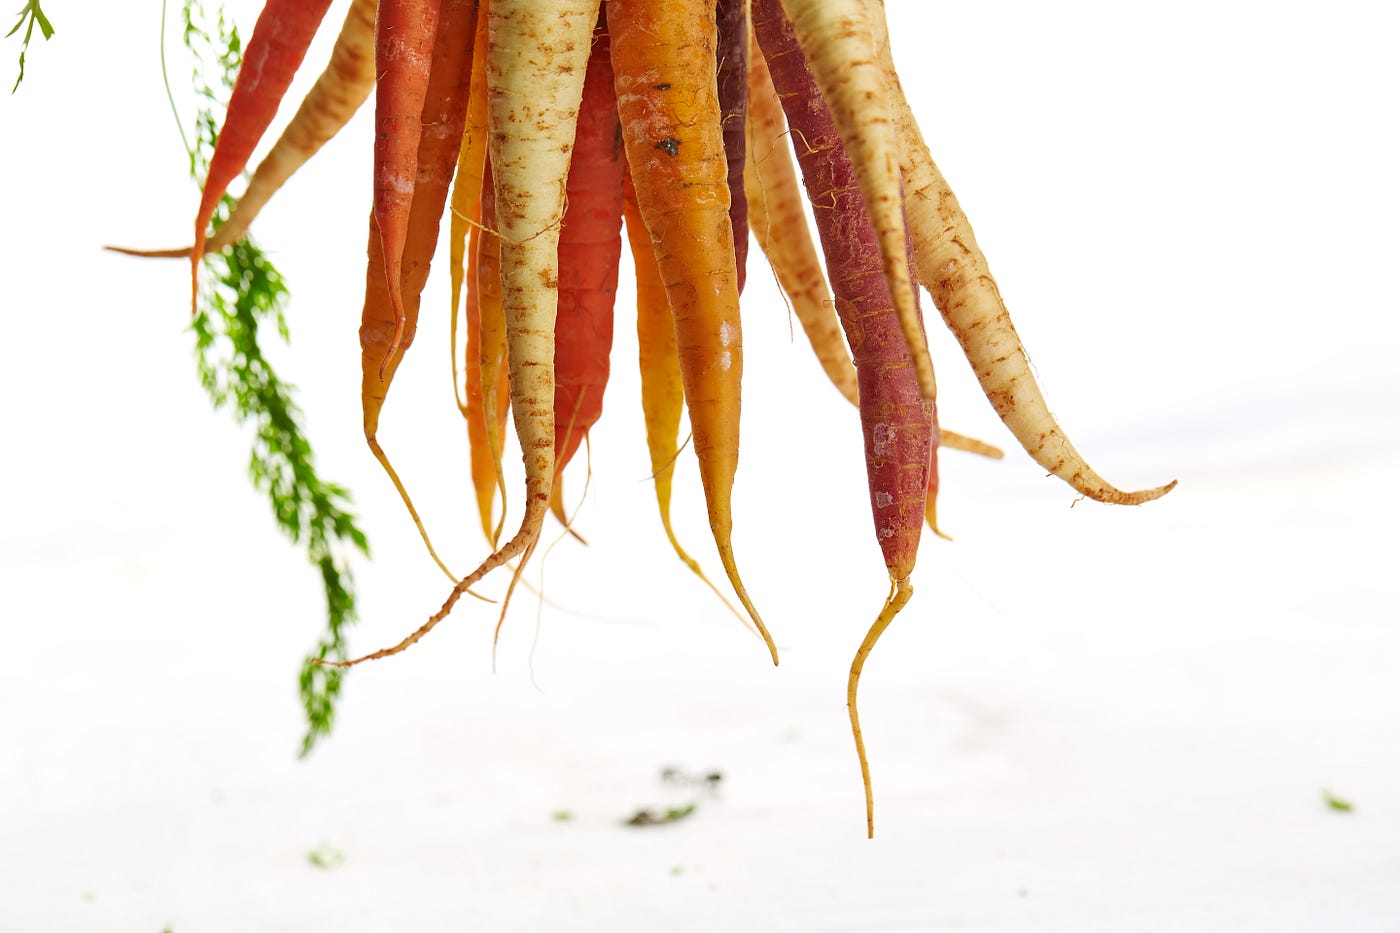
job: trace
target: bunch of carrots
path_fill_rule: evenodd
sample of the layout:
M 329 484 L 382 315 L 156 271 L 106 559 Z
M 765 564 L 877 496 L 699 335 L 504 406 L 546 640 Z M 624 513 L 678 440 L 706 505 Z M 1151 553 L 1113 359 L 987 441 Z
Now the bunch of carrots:
M 682 415 L 687 411 L 717 554 L 735 595 L 777 664 L 778 651 L 741 579 L 731 540 L 731 492 L 738 462 L 743 354 L 740 311 L 750 232 L 767 258 L 826 374 L 860 414 L 876 542 L 888 569 L 891 589 L 852 662 L 846 694 L 873 836 L 873 795 L 855 699 L 863 664 L 881 634 L 908 601 L 922 526 L 934 525 L 940 445 L 1000 457 L 991 446 L 940 429 L 917 286 L 927 289 L 1001 418 L 1035 461 L 1090 499 L 1132 505 L 1160 497 L 1175 484 L 1130 493 L 1117 489 L 1089 468 L 1051 416 L 965 215 L 931 158 L 893 68 L 882 0 L 353 0 L 328 65 L 254 174 L 229 220 L 209 235 L 214 210 L 265 134 L 330 5 L 329 0 L 268 0 L 248 43 L 207 177 L 190 248 L 140 253 L 190 258 L 196 294 L 201 257 L 238 241 L 276 190 L 341 128 L 374 91 L 376 138 L 361 341 L 364 438 L 403 498 L 434 560 L 448 573 L 377 438 L 380 410 L 416 333 L 420 299 L 447 212 L 455 366 L 461 366 L 458 402 L 471 440 L 471 478 L 490 555 L 453 587 L 439 611 L 399 643 L 343 665 L 397 654 L 425 636 L 469 589 L 498 567 L 513 567 L 512 591 L 551 511 L 565 522 L 558 478 L 599 418 L 608 377 L 623 229 L 635 268 L 642 402 L 656 495 L 664 529 L 679 558 L 704 578 L 670 527 L 671 484 Z M 502 464 L 508 422 L 525 457 L 524 515 L 519 528 L 503 542 L 505 486 Z M 804 218 L 803 189 L 817 228 L 815 242 Z

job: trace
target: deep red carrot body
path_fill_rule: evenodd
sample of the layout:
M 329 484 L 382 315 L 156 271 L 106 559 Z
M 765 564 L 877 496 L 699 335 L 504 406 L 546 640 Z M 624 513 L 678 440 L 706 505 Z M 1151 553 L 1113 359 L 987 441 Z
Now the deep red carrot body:
M 824 251 L 839 314 L 855 362 L 870 499 L 875 530 L 892 586 L 889 598 L 858 651 L 848 686 L 849 709 L 866 791 L 868 824 L 873 835 L 873 800 L 855 701 L 856 687 L 863 664 L 876 640 L 913 593 L 909 582 L 925 517 L 935 420 L 932 401 L 925 401 L 884 271 L 881 247 L 857 179 L 855 167 L 777 0 L 753 0 L 754 30 L 793 131 L 792 137 Z M 912 260 L 912 248 L 906 244 L 906 264 Z
M 330 0 L 267 0 L 246 47 L 224 121 L 210 162 L 194 227 L 194 242 L 191 248 L 192 278 L 192 308 L 197 303 L 199 262 L 202 257 L 210 218 L 228 186 L 243 170 L 274 116 L 330 4 Z
M 377 71 L 373 187 L 373 211 L 380 239 L 393 327 L 384 355 L 379 362 L 379 371 L 385 376 L 404 339 L 407 326 L 401 277 L 417 175 L 418 148 L 424 126 L 423 113 L 428 91 L 433 53 L 443 0 L 381 0 L 376 23 L 375 58 Z
M 749 39 L 748 0 L 718 0 L 716 7 L 717 49 L 717 89 L 728 172 L 727 179 L 730 192 L 730 217 L 734 242 L 738 292 L 742 294 L 746 279 L 746 262 L 749 242 L 748 203 L 745 193 L 746 129 Z
M 559 239 L 559 301 L 555 331 L 555 440 L 556 474 L 562 471 L 602 412 L 603 395 L 608 379 L 621 242 L 624 175 L 626 171 L 606 29 L 600 27 L 595 34 L 587 71 L 572 160 L 567 181 L 567 204 Z

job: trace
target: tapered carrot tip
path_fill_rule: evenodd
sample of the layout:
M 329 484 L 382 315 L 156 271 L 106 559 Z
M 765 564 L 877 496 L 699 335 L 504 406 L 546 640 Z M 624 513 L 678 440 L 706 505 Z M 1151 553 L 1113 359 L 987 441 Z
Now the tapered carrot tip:
M 857 709 L 857 688 L 865 661 L 881 635 L 914 594 L 907 576 L 898 580 L 892 580 L 890 593 L 880 613 L 868 631 L 852 662 L 847 689 L 848 711 L 860 766 L 865 797 L 867 830 L 868 838 L 873 838 L 873 794 L 869 766 Z
M 1092 499 L 1110 504 L 1123 505 L 1139 505 L 1162 497 L 1176 487 L 1178 481 L 1174 480 L 1164 485 L 1148 489 L 1128 492 L 1123 491 L 1111 486 L 1081 486 L 1071 481 L 1071 485 Z
M 734 590 L 768 649 L 775 667 L 779 664 L 779 657 L 776 645 L 753 604 L 739 575 L 732 548 L 727 540 L 719 544 L 718 549 L 722 564 Z
M 189 258 L 192 254 L 192 247 L 157 249 L 141 249 L 108 244 L 103 246 L 103 250 L 129 256 L 144 258 Z

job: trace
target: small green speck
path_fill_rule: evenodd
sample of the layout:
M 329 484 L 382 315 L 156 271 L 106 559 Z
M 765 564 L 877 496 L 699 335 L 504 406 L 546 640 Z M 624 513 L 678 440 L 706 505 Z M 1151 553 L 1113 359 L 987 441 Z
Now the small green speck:
M 669 874 L 672 876 L 679 876 L 683 874 L 684 870 L 683 865 L 675 865 L 670 868 Z
M 1354 811 L 1354 805 L 1350 801 L 1335 795 L 1328 790 L 1324 789 L 1323 794 L 1324 801 L 1329 809 L 1336 812 L 1344 812 L 1348 813 Z
M 565 809 L 556 809 L 551 814 L 551 819 L 556 822 L 571 822 L 574 818 L 574 814 L 571 810 Z
M 333 869 L 344 863 L 346 857 L 344 852 L 328 845 L 321 845 L 307 853 L 308 862 L 315 867 L 325 870 Z

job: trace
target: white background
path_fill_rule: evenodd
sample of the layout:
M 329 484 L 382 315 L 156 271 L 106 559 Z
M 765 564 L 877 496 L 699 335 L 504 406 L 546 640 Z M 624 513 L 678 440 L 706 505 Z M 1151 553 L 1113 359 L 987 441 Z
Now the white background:
M 198 389 L 186 325 L 187 267 L 105 255 L 100 244 L 178 245 L 198 203 L 160 82 L 156 4 L 49 5 L 59 34 L 31 48 L 25 85 L 0 101 L 0 293 L 5 335 L 0 373 L 0 930 L 208 931 L 399 930 L 1400 930 L 1400 633 L 1396 630 L 1397 322 L 1396 24 L 1382 4 L 943 4 L 893 0 L 895 54 L 936 157 L 970 215 L 1060 421 L 1101 473 L 1127 488 L 1180 479 L 1167 499 L 1132 510 L 1081 502 L 1012 447 L 949 338 L 935 334 L 943 424 L 1007 447 L 1004 462 L 945 455 L 941 515 L 955 542 L 925 540 L 914 601 L 871 656 L 861 697 L 877 792 L 877 840 L 868 843 L 844 706 L 845 669 L 887 586 L 870 527 L 855 414 L 825 382 L 754 253 L 745 301 L 746 393 L 734 540 L 748 586 L 784 651 L 780 669 L 668 552 L 651 498 L 625 292 L 605 417 L 593 433 L 593 479 L 577 521 L 591 546 L 562 541 L 530 573 L 569 614 L 517 597 L 492 674 L 489 607 L 467 603 L 411 653 L 351 673 L 333 739 L 300 763 L 296 670 L 324 623 L 319 583 L 244 476 L 249 438 Z M 355 564 L 363 620 L 352 635 L 357 652 L 393 643 L 437 607 L 447 590 L 360 436 L 358 328 L 372 131 L 363 114 L 265 209 L 255 233 L 291 280 L 293 346 L 275 358 L 298 392 L 324 475 L 351 487 L 376 559 Z M 390 394 L 380 434 L 450 564 L 461 573 L 484 555 L 466 475 L 465 437 L 451 397 L 445 276 L 431 281 L 417 341 Z M 618 825 L 640 806 L 683 803 L 696 795 L 656 780 L 663 765 L 724 772 L 721 792 L 682 824 L 643 831 Z M 716 574 L 693 465 L 682 467 L 675 511 L 682 537 Z M 320 43 L 292 94 L 310 84 L 329 47 Z M 345 856 L 331 871 L 308 863 L 318 846 Z M 1349 815 L 1325 807 L 1324 788 L 1356 804 Z M 230 4 L 247 34 L 256 5 Z M 187 72 L 172 28 L 172 72 Z

